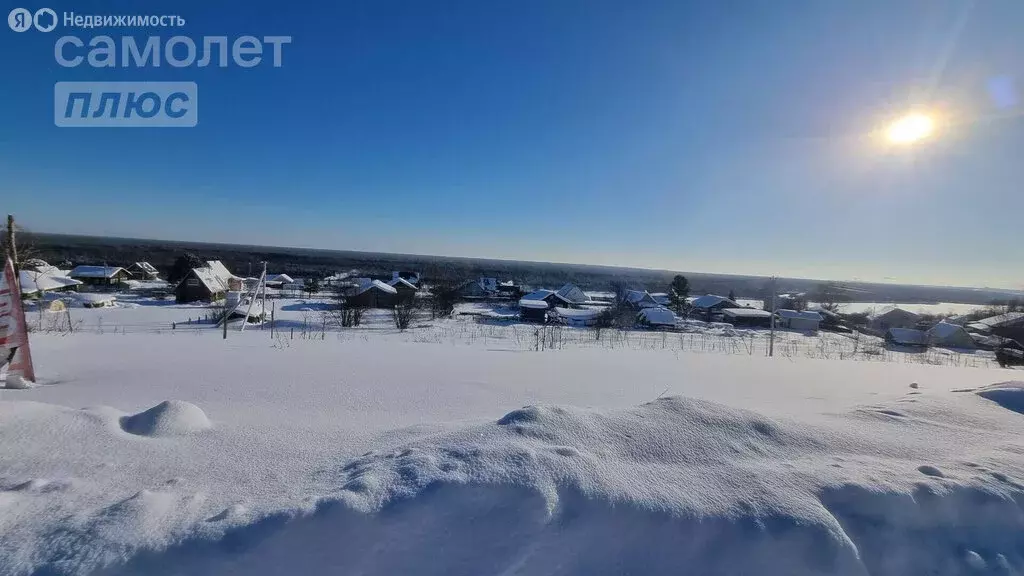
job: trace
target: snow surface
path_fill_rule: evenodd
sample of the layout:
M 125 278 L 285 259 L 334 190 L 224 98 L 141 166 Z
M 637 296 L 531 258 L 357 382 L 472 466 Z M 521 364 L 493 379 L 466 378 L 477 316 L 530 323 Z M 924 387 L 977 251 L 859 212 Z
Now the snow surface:
M 645 349 L 568 349 L 524 353 L 483 341 L 461 346 L 396 341 L 386 337 L 273 340 L 257 331 L 220 340 L 212 333 L 36 335 L 33 341 L 40 387 L 0 393 L 0 574 L 607 574 L 1016 574 L 1024 569 L 1024 415 L 1019 413 L 1021 384 L 1005 383 L 1021 372 L 905 364 L 772 358 Z

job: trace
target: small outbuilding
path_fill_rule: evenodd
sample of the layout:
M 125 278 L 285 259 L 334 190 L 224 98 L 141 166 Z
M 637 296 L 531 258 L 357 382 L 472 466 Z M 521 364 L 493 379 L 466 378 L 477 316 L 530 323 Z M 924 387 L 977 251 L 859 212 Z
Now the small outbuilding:
M 594 309 L 574 309 L 570 308 L 556 307 L 554 310 L 554 315 L 558 321 L 568 326 L 584 327 L 596 324 L 601 311 Z
M 823 317 L 816 311 L 801 311 L 786 309 L 781 309 L 776 311 L 779 321 L 779 326 L 786 329 L 805 331 L 818 331 Z
M 734 326 L 763 327 L 770 327 L 772 313 L 764 310 L 753 308 L 724 308 L 722 311 L 724 321 Z
M 649 307 L 641 309 L 637 316 L 637 323 L 642 326 L 653 328 L 674 328 L 676 325 L 676 317 L 674 313 L 667 308 L 661 307 Z
M 928 334 L 924 331 L 908 328 L 890 328 L 885 335 L 885 340 L 887 344 L 918 348 L 926 348 L 928 344 Z
M 543 299 L 531 299 L 525 297 L 519 300 L 520 318 L 525 321 L 536 322 L 546 322 L 548 317 L 549 303 Z

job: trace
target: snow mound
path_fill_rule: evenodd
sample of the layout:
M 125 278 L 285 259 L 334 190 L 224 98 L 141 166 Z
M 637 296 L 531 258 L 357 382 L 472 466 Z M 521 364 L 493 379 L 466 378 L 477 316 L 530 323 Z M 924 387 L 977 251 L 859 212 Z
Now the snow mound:
M 1024 382 L 1018 381 L 1010 381 L 981 388 L 975 392 L 977 395 L 992 401 L 1009 410 L 1024 414 Z
M 1024 488 L 1001 473 L 993 479 L 962 484 L 933 465 L 909 464 L 903 455 L 907 439 L 896 434 L 891 446 L 865 442 L 849 419 L 836 426 L 782 421 L 700 400 L 671 396 L 631 409 L 606 412 L 556 406 L 530 406 L 509 412 L 494 423 L 472 426 L 364 455 L 320 472 L 335 488 L 307 508 L 277 512 L 224 528 L 224 533 L 187 538 L 157 552 L 136 555 L 104 574 L 396 574 L 536 574 L 549 575 L 678 574 L 681 570 L 709 574 L 809 575 L 1019 573 L 1024 566 Z M 904 465 L 917 476 L 888 483 L 877 479 Z M 910 416 L 874 424 L 896 431 L 914 425 Z M 228 510 L 212 518 L 210 524 L 246 513 Z
M 120 421 L 121 428 L 126 432 L 142 436 L 172 436 L 190 434 L 210 428 L 211 424 L 204 412 L 198 407 L 188 402 L 173 400 L 167 400 L 143 412 L 134 415 L 122 417 Z

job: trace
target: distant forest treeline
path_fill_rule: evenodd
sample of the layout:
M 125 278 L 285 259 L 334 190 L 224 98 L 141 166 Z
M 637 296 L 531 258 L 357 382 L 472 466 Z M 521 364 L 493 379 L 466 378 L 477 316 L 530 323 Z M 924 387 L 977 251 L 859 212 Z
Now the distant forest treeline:
M 733 292 L 738 298 L 761 298 L 767 295 L 770 279 L 763 277 L 585 265 L 311 249 L 237 245 L 31 233 L 23 233 L 19 240 L 37 256 L 57 265 L 101 264 L 126 266 L 136 261 L 148 261 L 165 274 L 183 253 L 190 252 L 205 260 L 220 259 L 237 275 L 258 275 L 265 260 L 269 271 L 299 277 L 320 277 L 355 269 L 367 274 L 386 274 L 393 270 L 419 271 L 428 279 L 440 276 L 469 279 L 485 276 L 514 281 L 527 286 L 556 288 L 570 281 L 587 290 L 611 290 L 614 284 L 624 281 L 636 288 L 664 293 L 675 274 L 683 273 L 689 279 L 692 294 L 714 293 L 723 295 Z M 1022 295 L 1004 290 L 955 287 L 922 286 L 822 280 L 778 278 L 778 292 L 806 292 L 812 299 L 826 291 L 837 301 L 878 302 L 956 302 L 970 304 L 988 304 Z

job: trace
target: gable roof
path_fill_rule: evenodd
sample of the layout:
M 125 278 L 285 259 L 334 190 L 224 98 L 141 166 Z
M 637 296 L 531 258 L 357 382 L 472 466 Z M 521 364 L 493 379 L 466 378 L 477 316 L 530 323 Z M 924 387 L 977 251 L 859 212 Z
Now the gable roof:
M 207 261 L 207 266 L 226 286 L 228 280 L 235 277 L 220 260 Z
M 19 270 L 19 281 L 22 294 L 31 294 L 64 288 L 72 286 L 81 285 L 81 281 L 63 276 L 31 271 L 32 270 Z
M 403 278 L 397 277 L 388 282 L 387 284 L 394 287 L 400 284 L 405 286 L 414 290 L 419 290 L 414 284 Z
M 392 286 L 382 281 L 368 278 L 358 278 L 356 281 L 356 285 L 352 295 L 359 295 L 371 289 L 376 289 L 389 294 L 397 294 L 397 290 Z
M 1013 326 L 1019 324 L 1024 325 L 1024 312 L 1010 312 L 980 320 L 976 323 L 982 324 L 991 328 Z
M 645 308 L 639 312 L 638 316 L 651 325 L 669 325 L 674 326 L 676 321 L 674 313 L 670 309 L 659 307 Z
M 905 310 L 896 306 L 887 306 L 878 310 L 867 318 L 873 320 L 879 318 L 889 316 L 901 316 L 915 319 L 920 318 L 918 314 Z
M 222 279 L 209 267 L 193 268 L 179 283 L 179 287 L 181 282 L 185 282 L 189 277 L 193 276 L 199 280 L 207 289 L 212 294 L 223 292 L 228 290 L 228 284 L 226 279 Z
M 567 283 L 555 293 L 557 296 L 564 301 L 573 304 L 581 304 L 586 302 L 587 298 L 584 292 L 577 286 L 575 284 Z
M 293 278 L 286 274 L 268 274 L 266 278 L 266 282 L 279 282 L 285 284 L 291 284 L 295 282 Z
M 963 327 L 959 325 L 942 321 L 937 324 L 928 330 L 929 335 L 936 338 L 945 339 L 959 332 L 963 332 L 966 336 L 967 332 Z
M 123 268 L 119 267 L 82 265 L 76 267 L 70 272 L 69 277 L 74 278 L 111 278 L 115 276 L 120 272 L 126 272 Z
M 556 292 L 551 290 L 545 289 L 540 289 L 525 295 L 521 298 L 524 300 L 544 300 L 554 294 Z
M 654 305 L 658 305 L 659 303 L 653 296 L 653 295 L 646 291 L 634 290 L 627 290 L 624 296 L 624 300 L 629 303 L 637 305 L 643 303 L 648 303 Z
M 144 261 L 139 262 L 135 262 L 132 266 L 136 267 L 142 270 L 147 273 L 152 274 L 157 274 L 158 272 L 155 267 L 150 264 L 151 263 Z
M 725 303 L 731 308 L 742 308 L 736 303 L 726 297 L 710 294 L 709 294 L 695 298 L 690 304 L 696 308 L 710 308 L 720 304 Z

